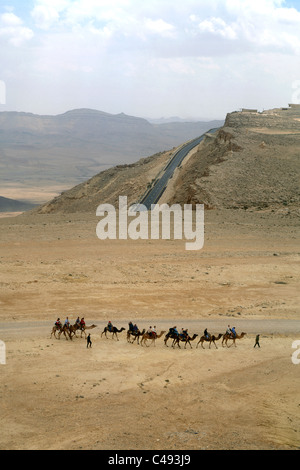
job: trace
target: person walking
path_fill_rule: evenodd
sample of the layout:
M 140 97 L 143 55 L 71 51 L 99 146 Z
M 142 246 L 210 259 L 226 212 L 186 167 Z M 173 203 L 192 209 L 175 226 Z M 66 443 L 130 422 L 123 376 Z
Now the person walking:
M 254 348 L 257 346 L 260 348 L 259 340 L 260 336 L 259 334 L 257 335 L 256 336 Z
M 87 348 L 90 347 L 92 347 L 92 343 L 90 335 L 90 333 L 87 337 Z

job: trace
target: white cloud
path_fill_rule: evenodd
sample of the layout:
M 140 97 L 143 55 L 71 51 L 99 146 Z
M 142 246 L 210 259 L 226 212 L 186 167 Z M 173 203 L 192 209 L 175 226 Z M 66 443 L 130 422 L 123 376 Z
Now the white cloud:
M 227 11 L 231 12 L 235 14 L 242 15 L 257 14 L 265 16 L 272 14 L 273 11 L 278 8 L 286 2 L 283 0 L 227 0 L 223 0 L 225 3 Z
M 275 10 L 274 15 L 278 22 L 281 23 L 285 23 L 286 25 L 290 24 L 291 25 L 299 25 L 300 21 L 300 12 L 298 11 L 294 8 L 279 8 Z
M 126 16 L 126 12 L 120 7 L 128 5 L 128 0 L 78 0 L 74 1 L 70 0 L 37 0 L 32 11 L 32 15 L 36 22 L 37 26 L 43 25 L 43 27 L 50 26 L 55 23 L 65 28 L 77 26 L 93 22 L 118 22 L 122 17 Z
M 33 31 L 30 28 L 23 26 L 23 20 L 11 12 L 7 13 L 3 13 L 0 17 L 0 38 L 2 38 L 12 45 L 17 47 L 22 45 L 26 41 L 30 40 L 34 35 Z
M 229 40 L 235 40 L 236 44 L 236 49 L 232 49 L 232 44 L 227 44 L 229 54 L 233 52 L 241 51 L 270 50 L 287 51 L 298 54 L 299 50 L 300 12 L 295 9 L 284 6 L 285 2 L 281 0 L 223 0 L 223 7 L 215 9 L 222 11 L 222 16 L 204 15 L 200 15 L 193 12 L 189 17 L 192 29 L 194 35 L 204 34 L 213 36 Z M 220 42 L 219 45 L 223 54 L 226 53 L 226 44 Z
M 129 38 L 133 39 L 130 47 L 136 48 L 134 41 L 142 40 L 149 43 L 157 37 L 173 40 L 173 50 L 183 51 L 182 43 L 188 49 L 190 40 L 202 34 L 231 42 L 235 41 L 239 50 L 256 47 L 268 48 L 272 46 L 279 49 L 288 48 L 297 52 L 300 23 L 300 12 L 293 8 L 286 8 L 284 0 L 212 0 L 208 2 L 201 0 L 186 0 L 179 8 L 179 0 L 175 1 L 166 0 L 158 2 L 154 0 L 143 2 L 136 0 L 35 0 L 35 4 L 31 13 L 37 27 L 49 30 L 54 27 L 59 30 L 72 34 L 79 31 L 83 36 L 85 32 L 112 38 L 116 37 L 121 41 L 122 36 L 125 41 L 120 47 L 128 43 Z M 220 43 L 222 54 L 226 53 L 226 45 Z M 232 43 L 227 51 L 232 54 Z
M 161 19 L 154 20 L 150 19 L 146 19 L 145 22 L 145 26 L 146 30 L 152 33 L 157 34 L 163 37 L 174 37 L 175 35 L 175 27 L 171 24 L 168 23 Z
M 49 29 L 53 24 L 57 22 L 59 18 L 59 14 L 57 10 L 54 8 L 50 6 L 42 5 L 36 5 L 33 10 L 31 14 L 35 22 L 36 26 L 42 29 Z
M 1 18 L 1 23 L 5 26 L 10 26 L 15 27 L 23 24 L 23 20 L 22 22 L 21 18 L 17 17 L 14 13 L 10 12 L 11 13 L 5 13 L 1 15 L 0 20 Z
M 199 23 L 199 28 L 201 32 L 206 32 L 216 34 L 221 36 L 227 39 L 236 39 L 237 37 L 237 33 L 235 30 L 235 25 L 229 25 L 221 18 L 217 18 L 213 17 L 209 19 L 207 19 Z

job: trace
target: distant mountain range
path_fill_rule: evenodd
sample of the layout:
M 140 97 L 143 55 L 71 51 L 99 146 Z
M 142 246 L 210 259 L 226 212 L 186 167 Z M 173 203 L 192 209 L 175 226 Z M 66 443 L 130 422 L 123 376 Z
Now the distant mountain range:
M 21 201 L 11 199 L 0 196 L 0 212 L 21 212 L 26 211 L 32 209 L 38 205 L 34 204 L 33 204 Z
M 77 109 L 56 116 L 42 115 L 20 112 L 0 112 L 0 187 L 11 182 L 22 182 L 30 186 L 58 184 L 69 187 L 94 175 L 100 171 L 116 165 L 133 163 L 142 157 L 146 157 L 162 151 L 168 150 L 202 134 L 211 128 L 221 126 L 224 121 L 192 122 L 167 122 L 163 124 L 151 123 L 145 119 L 121 114 L 114 115 L 91 109 Z

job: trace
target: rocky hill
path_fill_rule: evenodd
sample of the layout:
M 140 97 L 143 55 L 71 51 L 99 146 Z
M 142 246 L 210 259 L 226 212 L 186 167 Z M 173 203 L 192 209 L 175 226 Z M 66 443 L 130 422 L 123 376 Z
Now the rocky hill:
M 285 208 L 290 211 L 299 208 L 300 196 L 299 187 L 300 165 L 300 106 L 294 106 L 287 109 L 276 109 L 260 113 L 246 110 L 232 113 L 227 115 L 224 127 L 215 135 L 205 139 L 194 154 L 187 158 L 176 172 L 168 190 L 164 196 L 164 201 L 171 203 L 204 203 L 207 208 L 230 208 L 268 210 L 275 210 Z
M 294 106 L 287 109 L 276 109 L 260 113 L 249 110 L 227 114 L 225 125 L 215 134 L 208 135 L 196 150 L 189 155 L 175 172 L 160 202 L 175 203 L 204 203 L 207 209 L 224 208 L 251 210 L 297 210 L 300 201 L 299 188 L 300 110 L 300 106 Z M 129 203 L 137 201 L 151 182 L 163 168 L 173 152 L 164 152 L 138 161 L 134 164 L 118 166 L 102 172 L 85 182 L 76 186 L 38 209 L 39 213 L 88 211 L 94 213 L 100 203 L 110 202 L 116 206 L 119 195 L 127 195 Z

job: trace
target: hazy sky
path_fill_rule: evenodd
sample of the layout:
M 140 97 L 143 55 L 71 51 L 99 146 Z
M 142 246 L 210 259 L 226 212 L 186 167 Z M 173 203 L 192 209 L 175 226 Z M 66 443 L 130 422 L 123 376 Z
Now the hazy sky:
M 300 102 L 300 0 L 289 1 L 279 0 L 10 0 L 0 0 L 0 111 L 23 111 L 44 114 L 59 114 L 71 109 L 87 107 L 115 114 L 122 112 L 135 116 L 152 117 L 172 116 L 223 119 L 227 113 L 245 107 L 267 109 L 286 105 L 291 102 Z

